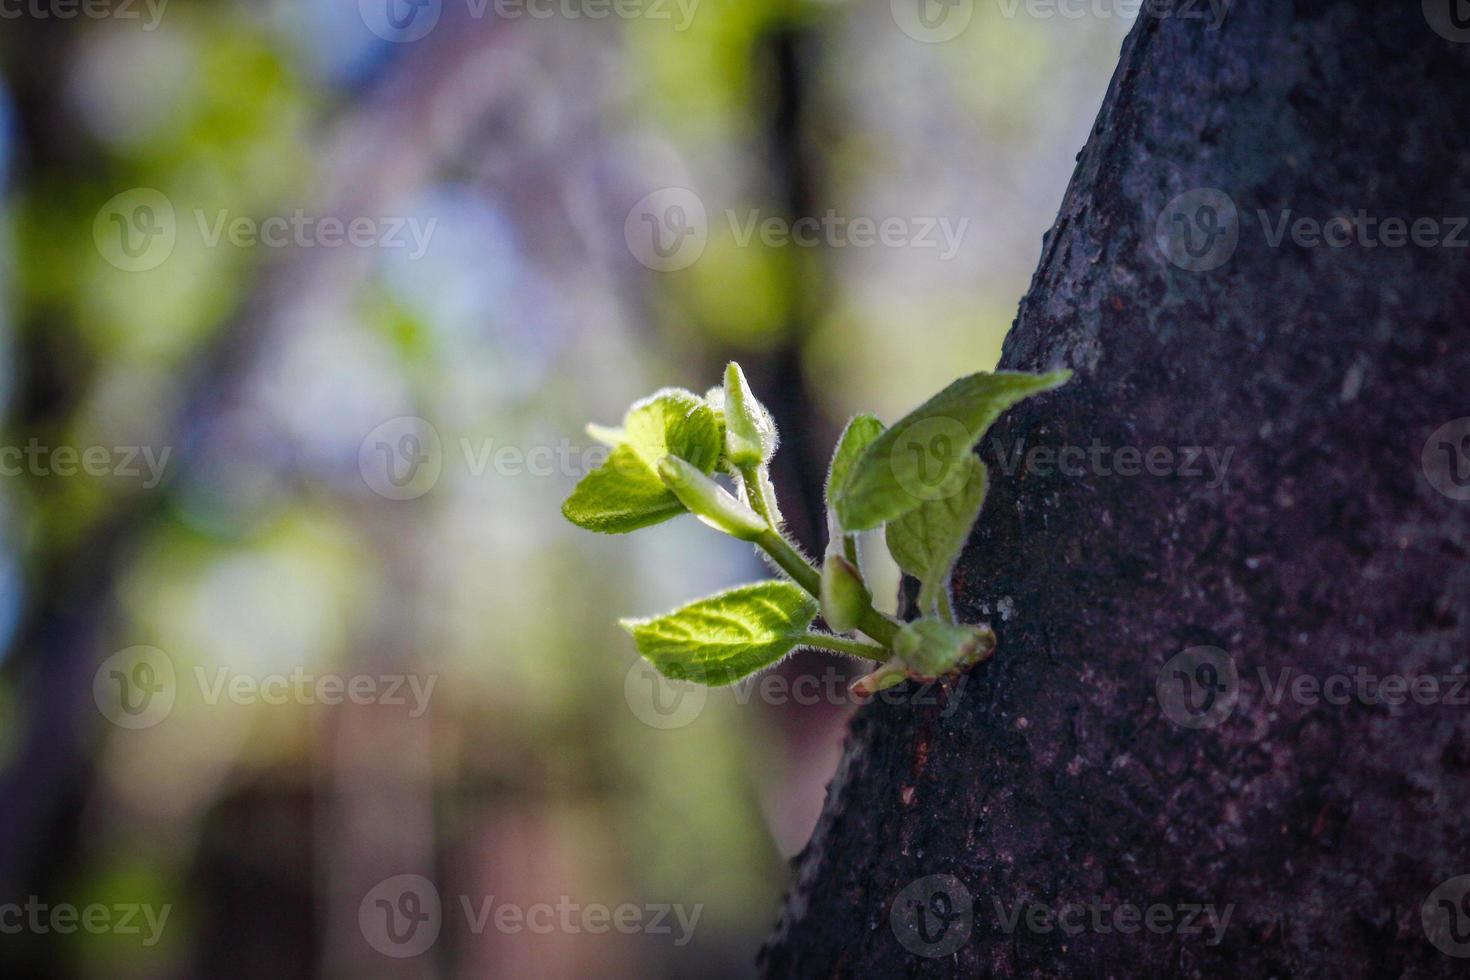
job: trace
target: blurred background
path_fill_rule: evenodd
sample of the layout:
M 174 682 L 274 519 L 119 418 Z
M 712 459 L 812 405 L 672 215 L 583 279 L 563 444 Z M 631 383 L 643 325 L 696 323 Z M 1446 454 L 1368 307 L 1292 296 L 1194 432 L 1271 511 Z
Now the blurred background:
M 616 617 L 651 614 L 766 572 L 750 551 L 685 517 L 630 537 L 597 537 L 566 524 L 559 503 L 601 456 L 584 423 L 616 424 L 628 402 L 664 384 L 704 391 L 736 357 L 784 431 L 774 476 L 792 532 L 813 552 L 822 546 L 821 487 L 831 446 L 850 412 L 871 409 L 890 421 L 955 377 L 993 366 L 1131 23 L 1119 4 L 1042 5 L 1026 0 L 95 0 L 0 0 L 0 965 L 10 977 L 746 976 L 779 910 L 790 859 L 809 838 L 840 752 L 853 665 L 825 655 L 798 655 L 756 684 L 710 692 L 662 684 L 642 668 Z

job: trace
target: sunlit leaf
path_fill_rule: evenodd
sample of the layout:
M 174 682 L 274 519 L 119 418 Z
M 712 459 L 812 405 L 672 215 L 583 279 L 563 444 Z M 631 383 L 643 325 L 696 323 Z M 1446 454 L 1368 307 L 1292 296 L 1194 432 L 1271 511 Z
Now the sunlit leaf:
M 919 579 L 922 585 L 918 600 L 920 610 L 930 612 L 947 586 L 948 580 L 983 506 L 987 489 L 987 473 L 985 465 L 972 452 L 965 461 L 966 480 L 953 495 L 927 502 L 887 524 L 885 534 L 889 551 L 903 570 Z
M 842 527 L 848 530 L 866 530 L 902 516 L 929 501 L 942 499 L 956 493 L 966 478 L 965 459 L 999 415 L 1017 402 L 1065 383 L 1072 373 L 1064 370 L 1044 375 L 1014 372 L 981 373 L 959 379 L 875 439 L 860 456 L 844 483 L 836 487 L 835 506 Z
M 816 602 L 795 584 L 780 579 L 735 588 L 698 601 L 661 617 L 621 621 L 634 638 L 640 653 L 664 676 L 716 686 L 728 685 L 781 659 L 800 643 L 817 612 Z
M 839 439 L 830 462 L 826 493 L 829 508 L 831 507 L 838 488 L 846 482 L 853 466 L 869 445 L 883 433 L 885 427 L 878 418 L 870 414 L 860 414 L 851 418 Z
M 723 435 L 721 423 L 707 402 L 690 392 L 669 387 L 632 405 L 620 430 L 589 425 L 589 434 L 603 442 L 616 442 L 616 447 L 602 466 L 585 476 L 564 504 L 561 512 L 574 524 L 599 533 L 625 533 L 660 522 L 684 512 L 684 506 L 658 476 L 657 463 L 666 456 L 676 456 L 706 474 L 714 469 L 722 453 Z
M 613 451 L 603 465 L 583 478 L 562 507 L 563 515 L 574 524 L 597 533 L 626 533 L 661 522 L 685 512 L 684 506 L 664 484 L 656 472 L 629 445 L 623 444 Z

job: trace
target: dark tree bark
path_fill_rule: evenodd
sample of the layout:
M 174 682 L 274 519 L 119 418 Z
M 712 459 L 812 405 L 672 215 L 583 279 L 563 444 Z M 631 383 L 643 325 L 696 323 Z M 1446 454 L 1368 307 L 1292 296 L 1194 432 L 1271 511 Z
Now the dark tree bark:
M 1320 680 L 1361 667 L 1379 677 L 1462 674 L 1470 651 L 1470 504 L 1437 491 L 1420 459 L 1431 432 L 1470 412 L 1470 269 L 1464 244 L 1394 244 L 1384 218 L 1434 218 L 1444 239 L 1470 211 L 1470 113 L 1460 91 L 1470 74 L 1470 47 L 1431 30 L 1420 4 L 1240 0 L 1215 32 L 1198 20 L 1139 16 L 1005 349 L 1002 367 L 1037 370 L 1065 364 L 1078 372 L 1069 386 L 1010 411 L 981 449 L 993 476 L 991 494 L 956 578 L 960 613 L 994 622 L 1000 650 L 936 706 L 874 703 L 861 711 L 762 968 L 768 976 L 1408 976 L 1463 976 L 1469 966 L 1430 944 L 1420 910 L 1437 886 L 1470 870 L 1470 710 L 1441 682 L 1435 704 L 1393 703 L 1388 688 L 1340 704 L 1272 690 L 1284 669 Z M 1175 475 L 1117 476 L 1118 455 L 1068 477 L 1038 462 L 1006 474 L 1003 456 L 1024 440 L 1025 447 L 1171 447 Z M 930 956 L 892 907 L 917 900 L 930 917 L 946 911 L 931 882 L 900 898 L 907 885 L 931 875 L 952 875 L 972 897 L 970 934 L 948 955 Z M 1220 706 L 1197 728 L 1170 720 L 1171 686 L 1200 699 L 1211 674 L 1163 669 L 1177 653 L 1200 645 L 1222 649 Z M 1367 212 L 1346 247 L 1271 240 L 1284 212 L 1321 221 Z M 1177 472 L 1190 445 L 1232 452 L 1224 484 Z M 1180 931 L 1184 905 L 1232 909 L 1221 939 Z M 1119 933 L 1113 909 L 1169 907 L 1174 928 Z M 1089 906 L 1068 930 L 1027 924 L 1026 904 Z M 1219 196 L 1179 194 L 1217 188 L 1239 208 L 1235 222 Z

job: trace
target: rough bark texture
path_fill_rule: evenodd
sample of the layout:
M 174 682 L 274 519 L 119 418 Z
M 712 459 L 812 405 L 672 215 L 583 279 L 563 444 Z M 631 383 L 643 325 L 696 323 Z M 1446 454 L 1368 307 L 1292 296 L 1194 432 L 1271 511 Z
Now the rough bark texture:
M 1448 957 L 1427 940 L 1420 908 L 1439 883 L 1470 872 L 1470 706 L 1357 699 L 1345 705 L 1269 695 L 1283 669 L 1323 678 L 1361 666 L 1381 675 L 1452 675 L 1470 662 L 1470 505 L 1436 491 L 1421 465 L 1421 449 L 1437 427 L 1470 413 L 1470 264 L 1465 247 L 1270 244 L 1279 216 L 1442 218 L 1470 215 L 1470 47 L 1430 30 L 1419 3 L 1238 2 L 1215 32 L 1198 20 L 1139 16 L 1002 357 L 1004 368 L 1075 367 L 1070 386 L 1011 411 L 984 445 L 994 486 L 956 579 L 960 613 L 995 623 L 1000 651 L 938 707 L 874 704 L 860 712 L 778 928 L 760 960 L 767 976 L 1323 976 L 1464 976 L 1470 961 Z M 1033 446 L 1206 447 L 1233 452 L 1223 486 L 1202 477 L 1004 471 L 1000 451 Z M 1220 268 L 1193 272 L 1167 262 L 1155 241 L 1158 216 L 1179 193 L 1217 187 L 1239 207 L 1239 246 Z M 1004 928 L 1001 914 L 1027 904 L 1234 908 L 1222 938 L 1147 930 L 1058 929 Z M 1198 644 L 1226 650 L 1239 672 L 1238 704 L 1218 726 L 1193 729 L 1170 721 L 1155 691 L 1167 660 Z M 953 954 L 926 958 L 900 943 L 889 909 L 911 881 L 949 873 L 973 895 L 973 930 Z

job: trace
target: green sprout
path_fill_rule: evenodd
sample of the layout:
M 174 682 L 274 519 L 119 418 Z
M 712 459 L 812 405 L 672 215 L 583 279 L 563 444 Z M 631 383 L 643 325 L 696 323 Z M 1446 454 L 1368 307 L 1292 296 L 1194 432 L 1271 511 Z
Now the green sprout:
M 799 647 L 819 648 L 873 660 L 882 666 L 852 684 L 854 693 L 864 698 L 908 679 L 929 681 L 966 670 L 993 654 L 997 642 L 989 625 L 956 622 L 949 579 L 986 499 L 988 473 L 973 449 L 1001 413 L 1021 400 L 1064 384 L 1072 372 L 1063 370 L 1041 375 L 1019 372 L 978 373 L 957 380 L 890 428 L 865 413 L 850 420 L 833 453 L 826 490 L 829 542 L 820 568 L 809 561 L 786 536 L 768 468 L 779 443 L 775 424 L 733 361 L 721 385 L 701 397 L 683 389 L 666 388 L 632 405 L 619 429 L 590 425 L 587 432 L 612 449 L 606 462 L 583 479 L 563 505 L 563 514 L 576 525 L 601 533 L 628 533 L 688 512 L 716 530 L 756 545 L 786 577 L 729 589 L 658 617 L 622 621 L 643 657 L 666 677 L 724 686 L 774 664 Z M 865 578 L 857 534 L 882 527 L 889 551 L 903 571 L 919 580 L 918 618 L 904 624 L 876 610 Z M 819 612 L 830 633 L 812 629 Z

